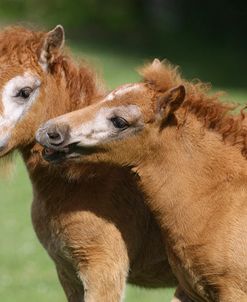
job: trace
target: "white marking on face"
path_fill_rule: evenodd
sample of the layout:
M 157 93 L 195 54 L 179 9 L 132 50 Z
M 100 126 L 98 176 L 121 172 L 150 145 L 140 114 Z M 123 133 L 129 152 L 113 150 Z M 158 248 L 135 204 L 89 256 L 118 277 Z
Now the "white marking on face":
M 111 101 L 117 97 L 124 96 L 122 95 L 127 94 L 134 91 L 140 91 L 144 89 L 144 87 L 142 83 L 137 83 L 133 84 L 128 84 L 124 85 L 108 94 L 104 100 L 105 101 Z
M 35 76 L 28 72 L 23 75 L 19 75 L 13 78 L 6 83 L 2 90 L 2 111 L 0 114 L 0 145 L 2 145 L 2 142 L 7 140 L 11 135 L 11 131 L 19 120 L 23 117 L 26 112 L 30 107 L 38 96 L 39 92 L 40 81 L 37 76 Z M 32 91 L 28 99 L 24 99 L 18 96 L 18 92 L 25 87 L 31 87 Z
M 80 127 L 71 130 L 70 137 L 71 135 L 70 143 L 76 142 L 80 142 L 79 145 L 84 146 L 91 146 L 103 143 L 122 138 L 137 130 L 142 128 L 143 124 L 140 120 L 141 114 L 139 107 L 135 105 L 130 105 L 126 106 L 121 106 L 109 108 L 105 107 L 101 108 L 96 115 L 94 119 L 86 123 L 82 123 Z M 131 124 L 136 126 L 128 128 L 123 131 L 121 129 L 115 128 L 110 118 L 112 118 L 117 116 L 121 116 Z

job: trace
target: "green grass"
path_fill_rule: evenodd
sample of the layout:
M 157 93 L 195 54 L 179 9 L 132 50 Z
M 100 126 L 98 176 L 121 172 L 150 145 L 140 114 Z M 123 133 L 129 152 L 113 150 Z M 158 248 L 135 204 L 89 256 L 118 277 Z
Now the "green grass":
M 16 171 L 12 179 L 8 181 L 3 179 L 0 180 L 0 190 L 1 194 L 0 205 L 0 221 L 1 221 L 0 234 L 0 301 L 9 302 L 17 301 L 20 302 L 32 301 L 39 302 L 43 301 L 50 302 L 61 302 L 66 300 L 57 279 L 53 263 L 47 255 L 45 251 L 40 245 L 33 231 L 30 216 L 30 208 L 32 196 L 31 186 L 24 165 L 18 157 L 17 159 Z M 102 66 L 103 74 L 110 88 L 120 84 L 138 79 L 137 75 L 134 71 L 135 67 L 141 64 L 142 60 L 134 57 L 130 57 L 97 49 L 91 49 L 85 46 L 74 48 L 81 51 L 93 61 Z M 163 302 L 170 301 L 174 289 L 166 290 L 146 290 L 128 287 L 125 301 L 129 302 L 142 301 Z M 229 92 L 231 100 L 242 103 L 247 99 L 247 91 L 231 90 Z

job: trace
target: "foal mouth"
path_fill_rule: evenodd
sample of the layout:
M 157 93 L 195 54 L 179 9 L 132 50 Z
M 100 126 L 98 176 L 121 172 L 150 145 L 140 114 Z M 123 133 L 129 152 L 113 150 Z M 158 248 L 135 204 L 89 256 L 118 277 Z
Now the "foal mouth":
M 76 153 L 75 152 L 77 143 L 73 143 L 73 144 L 68 145 L 61 148 L 56 147 L 54 148 L 50 146 L 44 146 L 44 148 L 42 152 L 42 155 L 45 160 L 49 162 L 53 162 L 57 163 L 72 157 L 75 157 Z
M 90 147 L 83 147 L 79 145 L 79 141 L 68 145 L 61 148 L 56 147 L 54 148 L 45 146 L 42 152 L 42 156 L 46 161 L 55 163 L 59 163 L 66 160 L 86 157 L 88 155 L 94 154 L 100 151 L 103 152 L 102 148 Z

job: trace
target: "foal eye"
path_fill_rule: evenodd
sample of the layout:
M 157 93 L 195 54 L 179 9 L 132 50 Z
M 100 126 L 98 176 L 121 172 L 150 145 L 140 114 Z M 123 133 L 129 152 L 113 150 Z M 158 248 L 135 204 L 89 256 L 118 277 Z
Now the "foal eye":
M 23 99 L 25 99 L 29 98 L 29 97 L 33 90 L 31 87 L 25 87 L 21 89 L 20 89 L 16 95 L 15 96 L 15 97 L 19 97 Z
M 129 124 L 124 118 L 120 117 L 113 117 L 112 119 L 111 117 L 111 122 L 112 122 L 115 128 L 122 129 L 122 130 L 130 126 L 129 125 Z

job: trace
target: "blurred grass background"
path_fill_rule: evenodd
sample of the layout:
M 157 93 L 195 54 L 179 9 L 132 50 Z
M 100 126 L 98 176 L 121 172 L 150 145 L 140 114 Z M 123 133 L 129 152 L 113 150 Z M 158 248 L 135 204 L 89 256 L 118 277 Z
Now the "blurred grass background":
M 162 59 L 167 58 L 172 62 L 181 66 L 184 76 L 188 78 L 199 78 L 204 81 L 211 82 L 215 90 L 220 89 L 227 91 L 228 95 L 227 99 L 244 104 L 247 100 L 247 62 L 246 58 L 247 48 L 246 30 L 247 14 L 245 1 L 212 1 L 202 2 L 194 0 L 107 0 L 103 2 L 98 0 L 76 0 L 72 1 L 62 0 L 0 0 L 0 18 L 1 26 L 12 24 L 24 24 L 29 23 L 42 28 L 50 29 L 57 24 L 62 24 L 65 28 L 67 41 L 76 55 L 88 58 L 97 68 L 101 70 L 108 86 L 112 88 L 123 83 L 137 80 L 138 76 L 135 71 L 136 67 L 155 57 Z M 53 302 L 65 301 L 65 297 L 57 279 L 54 265 L 44 250 L 40 245 L 33 231 L 30 218 L 30 208 L 32 196 L 31 186 L 21 159 L 17 157 L 16 170 L 11 180 L 0 179 L 0 301 L 9 302 L 17 301 L 22 302 L 29 300 Z M 146 290 L 128 287 L 125 301 L 130 302 L 162 302 L 170 301 L 174 289 L 160 290 Z

